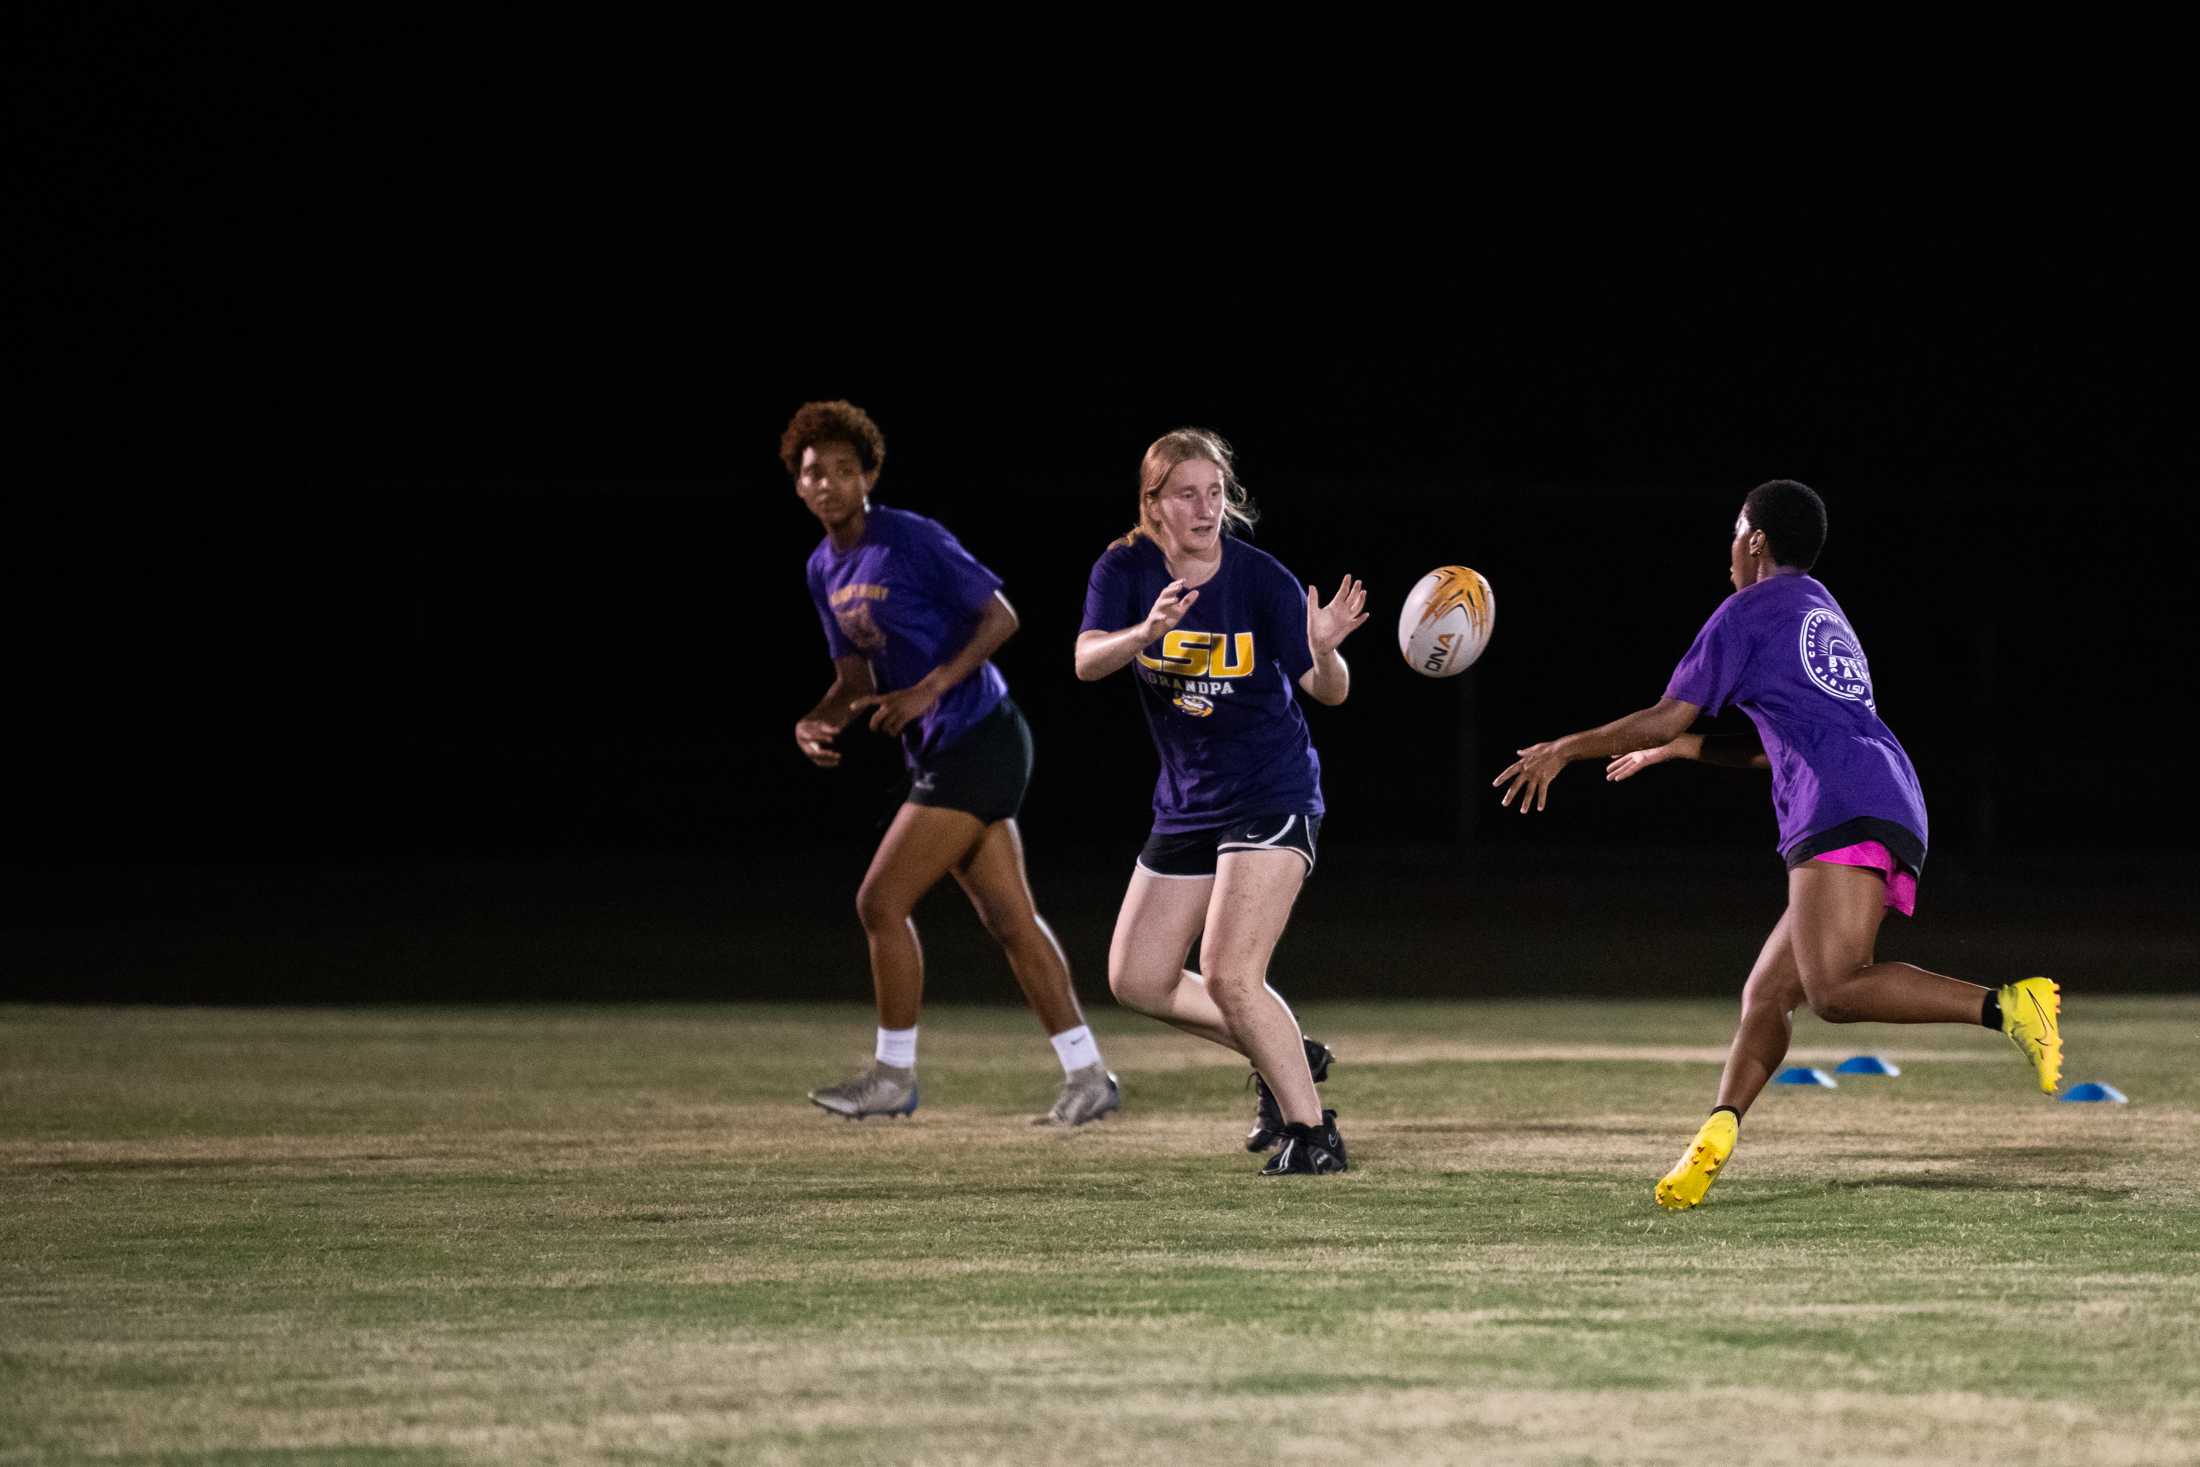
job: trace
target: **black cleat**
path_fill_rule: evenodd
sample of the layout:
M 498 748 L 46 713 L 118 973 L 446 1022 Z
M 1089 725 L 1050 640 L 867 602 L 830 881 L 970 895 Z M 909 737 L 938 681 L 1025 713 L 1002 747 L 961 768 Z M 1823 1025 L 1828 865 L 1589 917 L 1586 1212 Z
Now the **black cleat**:
M 1246 1151 L 1257 1153 L 1271 1149 L 1283 1139 L 1285 1123 L 1272 1093 L 1256 1069 L 1251 1076 L 1256 1093 L 1256 1120 L 1246 1139 Z M 1323 1043 L 1301 1035 L 1312 1080 L 1318 1085 L 1326 1080 L 1334 1055 Z
M 1324 1110 L 1321 1125 L 1286 1124 L 1282 1131 L 1282 1145 L 1260 1170 L 1262 1175 L 1271 1176 L 1340 1173 L 1349 1169 L 1345 1145 L 1334 1124 L 1336 1111 Z

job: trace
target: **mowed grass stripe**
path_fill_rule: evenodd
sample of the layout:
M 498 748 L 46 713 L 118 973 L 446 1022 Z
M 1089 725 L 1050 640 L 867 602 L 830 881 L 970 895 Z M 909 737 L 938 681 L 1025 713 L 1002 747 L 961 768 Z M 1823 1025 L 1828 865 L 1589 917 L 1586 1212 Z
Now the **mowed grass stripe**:
M 1326 1094 L 1343 1111 L 1357 1170 L 1321 1182 L 1263 1182 L 1238 1144 L 1251 1106 L 1231 1057 L 1110 1010 L 1094 1020 L 1130 1099 L 1125 1115 L 1067 1136 L 1021 1124 L 1052 1095 L 1052 1052 L 1020 1012 L 941 1009 L 925 1020 L 925 1106 L 911 1122 L 846 1124 L 799 1100 L 861 1052 L 869 1019 L 853 1008 L 252 1011 L 0 1009 L 0 1460 L 141 1460 L 1246 1461 L 1325 1452 L 1369 1460 L 2184 1461 L 2200 1454 L 2200 1095 L 2190 1063 L 2200 1003 L 2087 999 L 2073 1005 L 2073 1078 L 2110 1078 L 2138 1098 L 2132 1107 L 2054 1106 L 1993 1034 L 1799 1025 L 1799 1041 L 1845 1051 L 1920 1053 L 1901 1079 L 1768 1095 L 1709 1207 L 1672 1218 L 1649 1206 L 1649 1187 L 1707 1104 L 1709 1068 L 1666 1060 L 1434 1059 L 1416 1045 L 1709 1047 L 1723 1040 L 1729 1005 L 1343 1005 L 1303 1016 L 1344 1055 Z

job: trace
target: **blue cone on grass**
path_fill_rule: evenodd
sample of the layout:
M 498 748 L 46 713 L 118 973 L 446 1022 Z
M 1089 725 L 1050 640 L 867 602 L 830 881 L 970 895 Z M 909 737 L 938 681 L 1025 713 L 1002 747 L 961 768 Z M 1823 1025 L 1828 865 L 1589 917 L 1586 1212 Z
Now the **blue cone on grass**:
M 1844 1061 L 1836 1068 L 1836 1073 L 1845 1074 L 1875 1075 L 1893 1077 L 1901 1075 L 1900 1069 L 1892 1063 L 1873 1055 L 1858 1055 Z
M 2065 1102 L 2093 1102 L 2128 1103 L 2128 1097 L 2114 1086 L 2097 1082 L 2088 1082 L 2073 1087 L 2059 1098 Z
M 1775 1084 L 1790 1085 L 1815 1086 L 1826 1088 L 1837 1088 L 1837 1083 L 1822 1070 L 1808 1067 L 1791 1067 L 1781 1071 L 1774 1079 Z

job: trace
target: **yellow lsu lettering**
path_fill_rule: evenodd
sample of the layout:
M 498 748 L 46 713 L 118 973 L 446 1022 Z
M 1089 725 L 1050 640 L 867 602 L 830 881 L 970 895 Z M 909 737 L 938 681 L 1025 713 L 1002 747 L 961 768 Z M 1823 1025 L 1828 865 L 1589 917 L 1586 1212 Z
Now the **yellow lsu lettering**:
M 829 598 L 830 605 L 837 608 L 852 600 L 882 600 L 889 596 L 889 588 L 883 585 L 868 583 L 851 583 L 832 592 Z
M 1248 675 L 1254 670 L 1253 633 L 1212 633 L 1171 630 L 1161 640 L 1162 656 L 1157 659 L 1141 653 L 1137 659 L 1146 668 L 1180 677 L 1236 678 Z

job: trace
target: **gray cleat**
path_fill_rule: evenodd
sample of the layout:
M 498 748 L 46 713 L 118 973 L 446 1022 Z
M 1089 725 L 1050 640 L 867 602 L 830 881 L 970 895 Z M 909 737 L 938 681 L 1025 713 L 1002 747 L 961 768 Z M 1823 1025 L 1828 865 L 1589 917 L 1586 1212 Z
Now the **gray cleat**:
M 1104 1070 L 1103 1065 L 1097 1062 L 1066 1075 L 1056 1103 L 1048 1113 L 1033 1118 L 1033 1125 L 1080 1126 L 1121 1108 L 1120 1089 L 1116 1076 Z
M 807 1098 L 822 1109 L 854 1121 L 872 1115 L 908 1116 L 919 1106 L 915 1069 L 889 1066 L 875 1061 L 868 1068 L 848 1081 L 810 1091 Z

